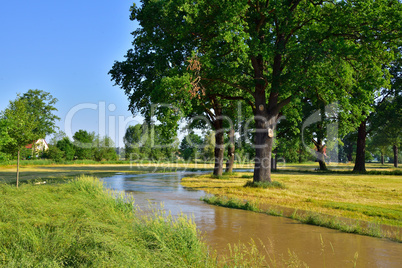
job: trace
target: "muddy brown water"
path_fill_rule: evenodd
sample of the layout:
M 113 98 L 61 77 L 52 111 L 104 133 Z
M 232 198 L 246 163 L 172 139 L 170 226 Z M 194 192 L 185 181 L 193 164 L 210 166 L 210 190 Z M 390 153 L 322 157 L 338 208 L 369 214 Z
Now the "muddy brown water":
M 164 174 L 143 174 L 139 175 L 119 174 L 102 179 L 109 188 L 133 195 L 136 205 L 145 210 L 149 208 L 149 204 L 164 205 L 165 210 L 170 211 L 172 215 L 186 214 L 192 217 L 210 248 L 221 254 L 228 254 L 228 244 L 250 243 L 253 239 L 267 259 L 274 259 L 280 268 L 289 258 L 289 252 L 296 255 L 298 259 L 304 262 L 310 267 L 353 267 L 356 252 L 357 256 L 356 267 L 402 267 L 402 244 L 383 239 L 375 238 L 353 234 L 344 233 L 326 228 L 302 224 L 290 219 L 235 209 L 224 208 L 206 204 L 199 199 L 206 194 L 202 191 L 196 191 L 184 188 L 180 184 L 180 179 L 190 173 L 177 173 Z M 260 246 L 262 243 L 265 247 Z

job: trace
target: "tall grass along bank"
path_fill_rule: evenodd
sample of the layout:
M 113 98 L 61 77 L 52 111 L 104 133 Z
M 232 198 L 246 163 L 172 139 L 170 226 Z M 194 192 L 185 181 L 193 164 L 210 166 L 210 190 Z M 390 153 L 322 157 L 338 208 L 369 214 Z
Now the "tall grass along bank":
M 101 182 L 95 178 L 82 176 L 65 184 L 43 185 L 25 184 L 18 189 L 10 185 L 0 184 L 0 266 L 13 267 L 62 267 L 66 266 L 83 267 L 211 267 L 216 265 L 216 261 L 210 256 L 205 246 L 200 240 L 194 223 L 183 216 L 175 218 L 156 210 L 152 215 L 142 216 L 137 215 L 132 202 L 128 202 L 126 197 L 113 193 L 106 192 Z

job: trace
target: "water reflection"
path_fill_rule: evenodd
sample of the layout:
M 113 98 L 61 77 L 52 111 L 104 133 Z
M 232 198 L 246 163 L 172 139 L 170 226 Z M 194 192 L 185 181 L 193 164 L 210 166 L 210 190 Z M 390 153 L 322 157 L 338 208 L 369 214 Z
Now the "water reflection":
M 117 174 L 115 176 L 103 179 L 107 187 L 132 194 L 135 199 L 135 204 L 143 209 L 147 208 L 150 202 L 154 204 L 163 203 L 165 209 L 170 211 L 174 216 L 182 213 L 193 216 L 198 228 L 202 231 L 207 242 L 211 247 L 221 253 L 227 252 L 227 243 L 235 244 L 239 242 L 248 243 L 252 239 L 259 244 L 259 240 L 268 247 L 266 254 L 275 254 L 275 258 L 280 263 L 281 258 L 287 258 L 288 250 L 293 252 L 311 267 L 323 267 L 324 263 L 328 267 L 353 267 L 354 254 L 358 251 L 357 267 L 401 267 L 402 261 L 402 245 L 388 240 L 338 232 L 330 229 L 301 224 L 285 218 L 271 216 L 234 209 L 230 209 L 207 205 L 198 199 L 206 194 L 201 191 L 192 191 L 185 188 L 180 185 L 181 178 L 190 173 L 171 173 L 167 174 L 143 174 L 139 175 Z M 272 244 L 273 250 L 268 246 Z

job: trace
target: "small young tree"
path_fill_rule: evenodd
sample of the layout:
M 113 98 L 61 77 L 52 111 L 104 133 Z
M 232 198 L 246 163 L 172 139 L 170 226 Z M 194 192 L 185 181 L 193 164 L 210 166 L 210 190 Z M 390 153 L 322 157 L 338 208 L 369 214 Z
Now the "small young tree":
M 37 139 L 44 138 L 50 134 L 55 133 L 56 125 L 56 121 L 61 119 L 53 113 L 58 110 L 54 107 L 58 100 L 55 98 L 48 92 L 36 89 L 34 90 L 30 89 L 20 97 L 26 101 L 27 107 L 27 112 L 33 115 L 33 119 L 34 127 L 33 131 L 35 135 L 36 139 L 31 141 L 33 144 Z M 35 147 L 32 145 L 32 158 L 34 155 Z
M 27 100 L 22 98 L 19 95 L 15 101 L 11 101 L 7 109 L 2 113 L 1 118 L 2 124 L 7 124 L 6 131 L 9 138 L 5 147 L 5 151 L 12 154 L 17 152 L 17 170 L 16 185 L 18 188 L 19 182 L 19 171 L 20 153 L 23 148 L 28 144 L 34 140 L 39 138 L 34 131 L 35 127 L 35 115 L 28 112 L 28 104 Z

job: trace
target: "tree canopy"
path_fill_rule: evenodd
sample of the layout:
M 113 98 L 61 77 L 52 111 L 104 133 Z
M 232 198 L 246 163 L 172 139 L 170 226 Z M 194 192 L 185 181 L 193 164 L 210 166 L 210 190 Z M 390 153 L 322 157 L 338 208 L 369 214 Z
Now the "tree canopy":
M 256 128 L 254 146 L 256 151 L 255 156 L 254 181 L 270 181 L 271 159 L 274 137 L 273 133 L 279 118 L 285 111 L 297 121 L 302 118 L 302 106 L 296 105 L 306 101 L 319 108 L 336 101 L 340 106 L 339 121 L 345 133 L 357 125 L 366 115 L 375 88 L 382 83 L 384 73 L 382 66 L 392 59 L 391 48 L 395 45 L 393 41 L 401 37 L 402 5 L 396 0 L 338 1 L 247 1 L 243 0 L 229 1 L 214 0 L 202 1 L 170 1 L 144 0 L 141 7 L 132 6 L 131 19 L 139 22 L 140 28 L 133 32 L 133 48 L 127 52 L 125 61 L 115 63 L 110 73 L 115 83 L 124 89 L 130 100 L 130 109 L 144 113 L 154 103 L 164 102 L 191 111 L 194 99 L 206 104 L 214 97 L 220 100 L 242 100 L 252 108 Z M 162 106 L 159 119 L 174 114 L 175 110 Z M 215 107 L 209 106 L 210 111 L 216 111 Z

